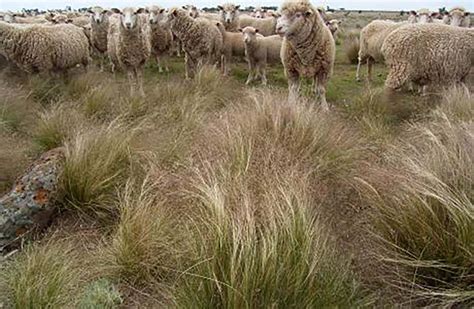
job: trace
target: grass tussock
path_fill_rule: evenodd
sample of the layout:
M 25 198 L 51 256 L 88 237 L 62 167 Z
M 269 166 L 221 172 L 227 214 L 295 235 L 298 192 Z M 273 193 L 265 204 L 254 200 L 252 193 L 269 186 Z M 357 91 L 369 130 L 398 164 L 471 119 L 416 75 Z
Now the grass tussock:
M 123 186 L 130 171 L 130 146 L 137 129 L 130 128 L 121 124 L 117 121 L 107 126 L 93 128 L 79 132 L 69 141 L 65 143 L 65 153 L 66 157 L 62 179 L 62 188 L 64 195 L 64 202 L 66 207 L 86 212 L 91 211 L 100 216 L 116 214 L 118 210 L 114 202 L 117 188 Z
M 451 122 L 445 114 L 441 120 L 415 124 L 411 125 L 403 141 L 399 142 L 387 156 L 387 167 L 373 174 L 380 173 L 378 179 L 367 193 L 367 200 L 375 208 L 374 231 L 383 247 L 381 255 L 382 260 L 394 273 L 393 283 L 415 300 L 420 300 L 427 304 L 436 304 L 444 306 L 467 305 L 474 300 L 472 277 L 472 241 L 474 237 L 473 173 L 474 159 L 474 138 L 472 134 L 472 122 L 462 123 Z M 440 117 L 440 111 L 435 112 Z
M 0 268 L 0 302 L 8 307 L 19 308 L 56 308 L 66 306 L 74 302 L 75 292 L 77 286 L 81 280 L 81 274 L 76 264 L 77 260 L 71 246 L 65 243 L 49 242 L 49 243 L 31 246 L 24 249 L 20 254 L 10 261 L 3 263 Z
M 349 162 L 358 157 L 350 133 L 315 108 L 306 106 L 288 105 L 275 96 L 256 99 L 252 106 L 241 107 L 230 111 L 206 133 L 207 147 L 200 143 L 200 158 L 205 158 L 194 171 L 194 175 L 190 181 L 196 206 L 192 221 L 196 231 L 194 250 L 195 264 L 184 272 L 176 293 L 178 306 L 245 308 L 259 307 L 268 304 L 283 308 L 291 307 L 306 308 L 326 305 L 347 307 L 360 305 L 369 301 L 348 266 L 346 257 L 338 255 L 333 243 L 315 214 L 318 204 L 314 195 L 317 188 L 315 177 L 324 180 L 346 175 L 351 168 Z M 326 173 L 331 168 L 335 174 Z
M 470 92 L 466 87 L 462 86 L 458 86 L 450 88 L 444 92 L 441 103 L 438 107 L 433 114 L 435 119 L 440 119 L 447 118 L 455 122 L 468 122 L 474 120 L 474 98 Z
M 177 261 L 182 253 L 184 242 L 179 242 L 177 222 L 161 203 L 158 196 L 155 192 L 156 188 L 148 177 L 140 186 L 129 181 L 120 195 L 119 204 L 120 218 L 116 229 L 111 238 L 110 245 L 106 245 L 102 254 L 104 271 L 117 280 L 142 288 L 148 284 L 159 286 L 176 275 Z
M 100 280 L 93 282 L 87 286 L 83 294 L 78 303 L 78 308 L 83 309 L 108 309 L 115 308 L 121 304 L 123 300 L 122 299 L 119 292 L 114 285 L 105 279 L 100 279 Z
M 350 64 L 357 64 L 358 62 L 358 57 L 360 45 L 360 32 L 356 31 L 349 31 L 345 36 L 342 47 L 347 60 Z

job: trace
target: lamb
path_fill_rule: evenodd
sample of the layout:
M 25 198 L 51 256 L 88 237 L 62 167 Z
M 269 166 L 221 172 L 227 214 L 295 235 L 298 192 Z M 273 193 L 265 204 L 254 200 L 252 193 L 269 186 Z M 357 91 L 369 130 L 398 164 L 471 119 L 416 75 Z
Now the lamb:
M 282 43 L 282 38 L 277 35 L 265 37 L 258 35 L 259 30 L 252 27 L 245 27 L 242 31 L 244 37 L 245 47 L 245 53 L 249 67 L 249 74 L 246 83 L 248 85 L 261 75 L 262 84 L 267 85 L 266 70 L 266 66 L 268 62 L 277 63 L 281 61 L 280 55 Z
M 290 102 L 297 102 L 300 86 L 300 77 L 312 78 L 315 83 L 315 90 L 317 101 L 322 105 L 323 109 L 328 110 L 328 105 L 326 99 L 326 87 L 332 73 L 335 59 L 335 43 L 330 31 L 325 25 L 319 13 L 311 4 L 308 0 L 287 0 L 282 4 L 281 11 L 282 16 L 278 19 L 277 28 L 277 32 L 284 36 L 281 52 L 282 61 L 288 81 Z
M 102 71 L 104 68 L 104 64 L 108 46 L 108 42 L 109 20 L 109 16 L 111 12 L 102 8 L 98 6 L 88 8 L 88 13 L 90 14 L 91 34 L 90 40 L 93 51 L 101 60 L 100 66 Z
M 216 22 L 217 26 L 221 32 L 223 39 L 223 53 L 221 65 L 223 75 L 229 75 L 229 64 L 233 56 L 244 57 L 245 55 L 245 47 L 243 34 L 240 32 L 235 33 L 226 31 L 224 25 L 220 22 Z
M 27 73 L 60 73 L 67 74 L 68 70 L 75 67 L 81 63 L 86 69 L 90 61 L 89 52 L 89 45 L 88 40 L 82 29 L 73 25 L 66 24 L 56 25 L 34 25 L 26 27 L 21 27 L 10 24 L 4 22 L 0 22 L 0 53 L 11 62 Z
M 163 68 L 161 64 L 161 59 L 165 56 L 169 55 L 173 42 L 173 36 L 170 29 L 163 24 L 163 22 L 166 18 L 165 14 L 165 9 L 157 6 L 151 6 L 146 9 L 149 13 L 149 19 L 151 34 L 151 54 L 155 57 L 158 67 L 160 73 L 163 72 Z M 169 69 L 168 66 L 165 63 L 165 69 L 168 73 Z
M 127 72 L 128 77 L 131 89 L 131 94 L 133 96 L 137 87 L 140 95 L 144 96 L 143 83 L 142 77 L 143 73 L 144 65 L 150 56 L 151 51 L 150 28 L 146 18 L 143 14 L 147 11 L 143 8 L 136 9 L 128 7 L 121 10 L 114 8 L 111 10 L 119 16 L 110 20 L 109 34 L 107 38 L 108 42 L 108 53 L 114 67 L 117 65 Z
M 329 20 L 326 24 L 331 32 L 335 40 L 337 39 L 337 33 L 339 29 L 339 25 L 343 22 L 336 19 Z
M 218 63 L 222 55 L 223 41 L 222 35 L 215 23 L 204 18 L 200 18 L 194 19 L 188 15 L 184 9 L 174 8 L 169 11 L 167 23 L 170 25 L 172 31 L 177 37 L 181 41 L 183 49 L 185 53 L 186 75 L 187 79 L 193 78 L 198 67 L 205 63 L 213 64 Z
M 455 7 L 449 11 L 449 18 L 445 20 L 448 21 L 449 25 L 459 27 L 469 28 L 470 26 L 470 13 L 468 12 L 463 8 L 459 7 Z
M 398 28 L 410 23 L 398 23 L 387 20 L 375 20 L 367 25 L 361 30 L 360 37 L 359 61 L 358 63 L 356 75 L 356 80 L 360 82 L 360 71 L 362 63 L 366 62 L 368 71 L 366 80 L 371 81 L 372 75 L 372 67 L 375 62 L 383 62 L 384 60 L 381 50 L 385 39 L 390 33 Z
M 417 24 L 402 27 L 389 34 L 382 47 L 382 52 L 389 67 L 389 74 L 385 83 L 385 87 L 389 92 L 401 89 L 406 83 L 412 83 L 422 86 L 449 86 L 458 83 L 464 83 L 468 75 L 473 62 L 474 40 L 474 29 L 457 28 L 440 24 Z M 426 94 L 426 87 L 423 88 Z
M 232 32 L 236 32 L 240 29 L 239 16 L 239 11 L 240 5 L 236 5 L 229 3 L 217 6 L 220 11 L 222 24 L 224 24 L 226 31 Z
M 262 18 L 256 18 L 241 16 L 239 19 L 239 23 L 240 27 L 244 28 L 247 27 L 252 27 L 258 29 L 259 29 L 259 33 L 264 36 L 276 35 L 276 28 L 277 20 L 279 16 L 276 12 L 272 17 Z

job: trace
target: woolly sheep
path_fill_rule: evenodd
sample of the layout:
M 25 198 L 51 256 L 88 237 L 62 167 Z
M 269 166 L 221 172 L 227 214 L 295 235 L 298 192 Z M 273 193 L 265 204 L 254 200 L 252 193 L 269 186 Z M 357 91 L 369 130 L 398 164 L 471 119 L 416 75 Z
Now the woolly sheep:
M 109 27 L 109 16 L 111 12 L 102 8 L 98 6 L 96 6 L 88 9 L 88 13 L 90 14 L 91 34 L 91 40 L 92 46 L 95 52 L 100 55 L 107 53 L 107 38 Z
M 240 5 L 230 4 L 232 3 L 227 3 L 225 4 L 217 6 L 220 11 L 221 18 L 220 20 L 225 27 L 226 31 L 232 32 L 236 32 L 240 29 L 239 16 L 239 11 Z
M 186 74 L 187 79 L 193 78 L 198 67 L 205 63 L 214 64 L 219 62 L 222 54 L 223 40 L 222 35 L 215 23 L 203 18 L 192 19 L 185 10 L 177 8 L 172 8 L 168 14 L 167 22 L 173 32 L 181 42 L 185 54 Z
M 449 11 L 449 17 L 448 22 L 449 20 L 449 25 L 458 27 L 462 27 L 469 28 L 470 26 L 470 13 L 468 12 L 463 8 L 459 7 L 455 7 Z
M 196 18 L 200 17 L 200 15 L 199 11 L 196 6 L 192 5 L 188 5 L 181 7 L 188 12 L 189 16 L 193 17 L 191 18 Z
M 282 16 L 278 19 L 277 28 L 277 32 L 284 36 L 281 52 L 282 61 L 288 81 L 289 91 L 289 102 L 296 102 L 299 94 L 300 84 L 300 77 L 312 78 L 315 83 L 315 91 L 317 99 L 324 109 L 328 110 L 328 105 L 326 99 L 326 87 L 333 70 L 335 58 L 335 43 L 330 31 L 325 25 L 319 13 L 311 4 L 308 0 L 298 0 L 294 1 L 288 0 L 282 4 L 281 11 Z
M 413 23 L 413 24 L 418 22 L 418 16 L 417 12 L 412 10 L 412 11 L 409 12 L 409 14 L 407 22 L 409 23 Z
M 260 34 L 264 36 L 276 35 L 276 26 L 279 15 L 275 13 L 272 17 L 263 18 L 259 18 L 247 17 L 243 16 L 239 17 L 239 24 L 241 28 L 248 27 L 252 27 L 258 29 Z
M 142 78 L 144 65 L 150 56 L 151 52 L 150 27 L 146 17 L 142 14 L 147 11 L 143 8 L 132 8 L 128 7 L 121 10 L 114 8 L 111 10 L 119 16 L 110 20 L 109 34 L 107 39 L 109 56 L 114 66 L 118 66 L 127 72 L 128 77 L 131 89 L 132 96 L 137 88 L 140 94 L 144 97 L 143 82 Z
M 432 85 L 437 86 L 448 86 L 460 82 L 464 82 L 469 73 L 471 67 L 474 48 L 474 29 L 458 28 L 440 24 L 416 24 L 401 27 L 388 35 L 382 47 L 382 52 L 389 67 L 389 74 L 385 83 L 386 89 L 390 91 L 397 90 L 409 82 L 422 86 Z
M 252 27 L 245 27 L 242 31 L 244 37 L 245 47 L 245 53 L 249 68 L 249 74 L 246 83 L 247 85 L 260 76 L 263 85 L 267 85 L 266 70 L 267 62 L 277 63 L 281 61 L 280 55 L 282 43 L 282 38 L 277 35 L 265 37 L 258 35 L 259 30 Z
M 434 23 L 439 13 L 433 12 L 432 12 L 428 9 L 419 9 L 417 13 L 417 22 L 420 23 Z
M 86 68 L 90 61 L 89 54 L 89 44 L 87 38 L 82 29 L 73 25 L 66 24 L 56 25 L 34 25 L 26 27 L 21 27 L 10 24 L 4 22 L 0 22 L 0 53 L 10 61 L 27 73 L 62 73 L 66 74 L 68 70 L 81 64 Z
M 217 26 L 221 32 L 223 39 L 223 50 L 222 54 L 223 54 L 221 66 L 224 75 L 229 75 L 229 64 L 233 57 L 237 56 L 238 57 L 245 57 L 245 48 L 243 34 L 240 32 L 230 32 L 226 31 L 224 25 L 220 22 L 216 22 Z
M 409 23 L 398 23 L 387 20 L 375 20 L 362 29 L 360 35 L 360 45 L 356 77 L 357 81 L 360 81 L 360 71 L 362 63 L 367 62 L 367 77 L 368 81 L 371 81 L 372 75 L 372 67 L 375 62 L 383 62 L 384 58 L 381 50 L 385 39 L 391 32 L 398 28 L 408 24 Z
M 252 17 L 257 18 L 262 18 L 266 17 L 266 13 L 264 9 L 263 9 L 259 6 L 258 6 L 254 8 Z
M 159 72 L 163 72 L 163 69 L 161 63 L 162 58 L 167 56 L 170 53 L 173 41 L 173 36 L 170 29 L 163 23 L 166 17 L 165 9 L 158 6 L 151 6 L 147 8 L 149 15 L 149 19 L 151 34 L 151 53 L 153 57 L 155 57 L 159 70 Z M 165 70 L 169 71 L 167 64 L 165 64 Z

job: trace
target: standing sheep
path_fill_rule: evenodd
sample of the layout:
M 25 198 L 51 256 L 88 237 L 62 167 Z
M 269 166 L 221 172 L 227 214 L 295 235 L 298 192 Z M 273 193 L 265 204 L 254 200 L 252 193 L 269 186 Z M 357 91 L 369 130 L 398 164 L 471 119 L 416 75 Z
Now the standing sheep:
M 387 36 L 393 31 L 409 23 L 398 23 L 387 20 L 375 20 L 362 29 L 360 35 L 360 45 L 357 70 L 356 75 L 356 80 L 361 82 L 360 73 L 361 66 L 365 61 L 367 64 L 367 80 L 371 82 L 372 76 L 372 67 L 375 62 L 383 62 L 384 58 L 382 52 L 381 53 L 382 46 Z
M 90 15 L 91 32 L 90 39 L 93 53 L 97 55 L 100 59 L 101 65 L 100 63 L 101 72 L 104 68 L 105 64 L 105 59 L 107 52 L 108 43 L 107 39 L 109 27 L 109 16 L 111 12 L 102 8 L 98 6 L 96 6 L 87 10 Z
M 258 29 L 260 34 L 264 36 L 276 35 L 276 28 L 277 20 L 280 14 L 274 13 L 274 15 L 270 17 L 262 18 L 255 18 L 247 16 L 241 16 L 239 19 L 239 24 L 241 28 L 248 27 L 252 27 Z
M 203 18 L 192 19 L 185 10 L 177 8 L 172 8 L 168 15 L 168 23 L 173 33 L 181 41 L 182 47 L 185 53 L 186 75 L 187 79 L 193 78 L 197 70 L 201 65 L 206 63 L 211 64 L 215 64 L 221 60 L 223 41 L 222 35 L 215 23 L 207 19 Z
M 142 75 L 144 66 L 151 53 L 150 32 L 150 28 L 146 18 L 143 14 L 147 11 L 141 7 L 137 9 L 128 7 L 121 10 L 115 8 L 111 10 L 120 16 L 117 18 L 111 19 L 111 23 L 109 28 L 108 43 L 108 47 L 109 56 L 114 65 L 118 65 L 127 72 L 128 77 L 131 89 L 132 96 L 137 88 L 141 96 L 144 96 L 143 83 Z
M 438 86 L 448 86 L 457 83 L 464 82 L 471 68 L 474 48 L 474 30 L 454 27 L 438 24 L 417 24 L 404 26 L 390 33 L 383 44 L 382 51 L 390 70 L 385 85 L 388 91 L 398 90 L 408 83 L 412 83 L 423 86 L 431 85 Z
M 282 61 L 288 81 L 289 89 L 289 102 L 296 102 L 299 95 L 300 83 L 300 77 L 312 78 L 315 83 L 315 90 L 317 101 L 326 110 L 329 108 L 326 100 L 326 87 L 333 70 L 335 58 L 335 43 L 330 31 L 325 25 L 319 13 L 311 4 L 308 0 L 287 1 L 282 4 L 281 11 L 282 16 L 278 19 L 277 32 L 284 36 L 281 52 Z
M 343 22 L 336 19 L 329 20 L 326 24 L 334 38 L 334 40 L 337 40 L 337 33 L 339 29 L 339 25 Z
M 147 8 L 149 15 L 149 19 L 151 34 L 150 33 L 151 45 L 151 53 L 153 57 L 155 57 L 158 67 L 160 73 L 163 72 L 162 64 L 161 62 L 162 58 L 170 54 L 171 49 L 173 44 L 173 36 L 170 29 L 164 25 L 165 15 L 165 9 L 157 6 L 151 6 Z M 165 64 L 165 69 L 168 73 L 169 69 L 168 66 L 169 65 Z
M 240 5 L 236 5 L 229 3 L 217 6 L 220 11 L 221 17 L 221 21 L 225 27 L 226 31 L 232 32 L 236 32 L 240 29 L 239 16 L 239 11 Z
M 216 22 L 217 26 L 221 32 L 223 39 L 222 64 L 221 62 L 222 73 L 228 76 L 229 72 L 230 63 L 233 57 L 237 56 L 238 57 L 245 57 L 245 47 L 243 35 L 241 32 L 230 32 L 226 31 L 224 25 L 220 22 Z
M 258 35 L 259 30 L 252 27 L 247 27 L 242 30 L 245 44 L 245 52 L 249 68 L 249 74 L 246 83 L 247 85 L 260 76 L 263 85 L 267 85 L 266 68 L 268 62 L 277 63 L 281 61 L 280 55 L 282 43 L 282 38 L 277 35 L 265 37 Z
M 90 61 L 89 52 L 89 43 L 83 29 L 70 24 L 50 25 L 34 25 L 27 27 L 21 27 L 10 24 L 4 22 L 0 22 L 0 54 L 16 65 L 21 69 L 28 73 L 61 73 L 66 74 L 68 70 L 81 64 L 86 68 Z

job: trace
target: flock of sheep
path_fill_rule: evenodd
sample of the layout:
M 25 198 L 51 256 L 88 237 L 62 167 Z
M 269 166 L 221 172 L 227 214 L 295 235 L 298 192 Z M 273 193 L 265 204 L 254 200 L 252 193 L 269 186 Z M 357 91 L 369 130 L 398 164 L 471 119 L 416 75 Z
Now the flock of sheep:
M 92 56 L 98 59 L 102 69 L 110 65 L 112 72 L 118 69 L 127 73 L 132 93 L 138 92 L 144 96 L 142 76 L 145 63 L 151 58 L 156 59 L 160 72 L 169 69 L 164 61 L 169 55 L 184 53 L 186 78 L 193 78 L 198 68 L 204 64 L 220 65 L 223 74 L 229 74 L 229 64 L 235 56 L 246 57 L 249 67 L 248 84 L 259 78 L 266 85 L 266 67 L 268 62 L 282 62 L 289 87 L 289 100 L 293 102 L 298 99 L 301 77 L 310 78 L 314 83 L 314 91 L 318 101 L 325 110 L 329 107 L 326 101 L 326 86 L 332 74 L 336 50 L 334 37 L 337 33 L 340 22 L 329 18 L 324 9 L 316 8 L 307 0 L 285 0 L 278 11 L 265 11 L 259 8 L 250 13 L 240 13 L 238 5 L 228 4 L 218 6 L 219 13 L 205 13 L 191 5 L 167 10 L 158 6 L 144 8 L 104 9 L 100 7 L 91 7 L 86 13 L 53 14 L 49 13 L 41 16 L 17 16 L 11 13 L 0 14 L 0 54 L 10 63 L 29 73 L 63 73 L 79 65 L 88 66 Z M 385 88 L 396 91 L 406 85 L 446 85 L 464 82 L 469 73 L 474 56 L 474 29 L 470 29 L 470 14 L 459 7 L 442 16 L 425 10 L 410 13 L 408 21 L 399 23 L 385 20 L 375 20 L 361 30 L 357 79 L 360 79 L 360 65 L 367 62 L 369 79 L 372 66 L 375 61 L 383 61 L 390 67 Z

